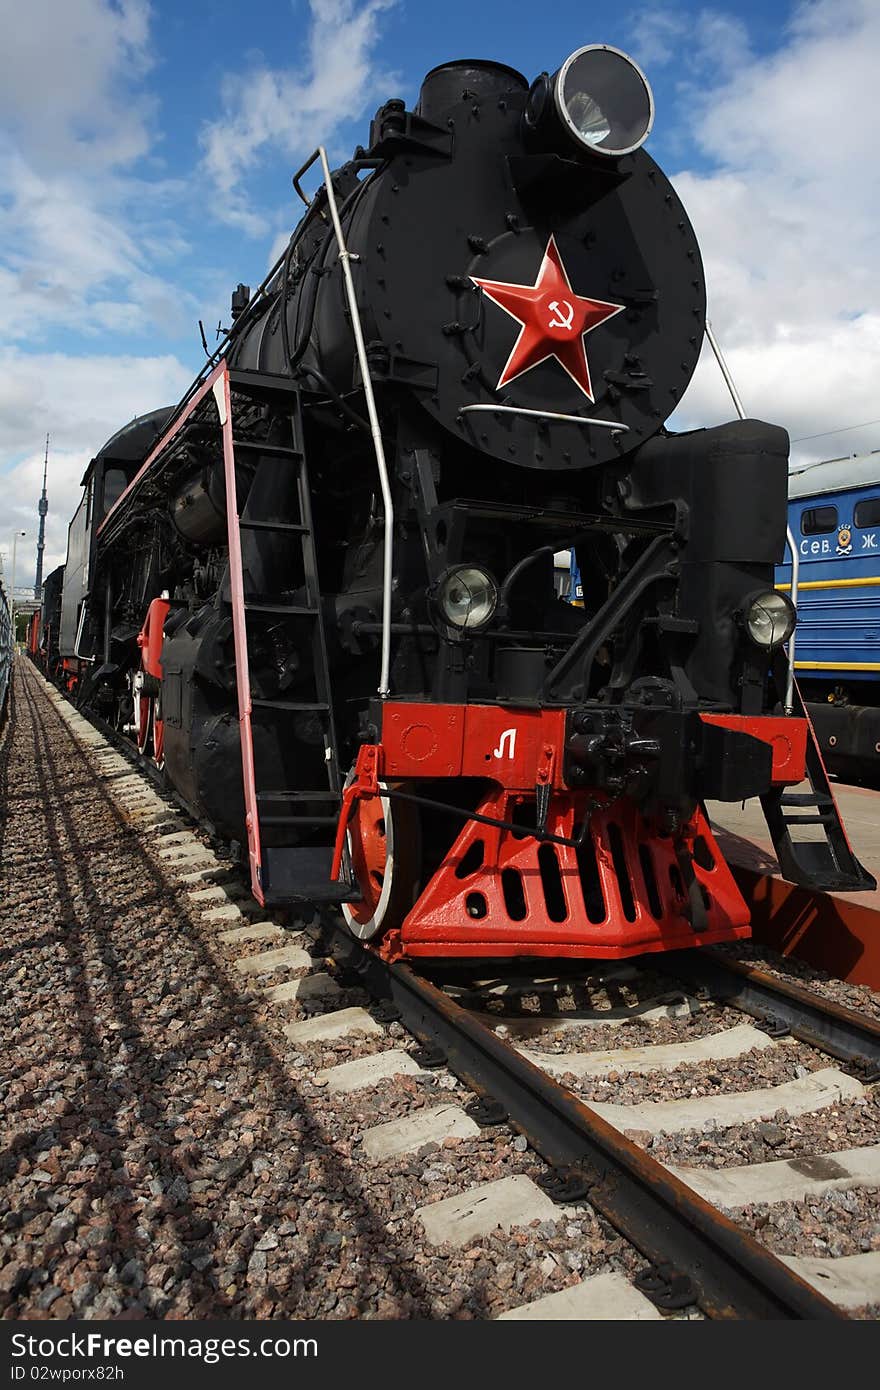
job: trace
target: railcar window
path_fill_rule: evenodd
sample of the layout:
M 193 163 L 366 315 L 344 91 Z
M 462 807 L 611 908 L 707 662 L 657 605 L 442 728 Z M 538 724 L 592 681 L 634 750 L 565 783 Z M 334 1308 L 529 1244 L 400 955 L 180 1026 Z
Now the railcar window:
M 857 503 L 854 512 L 854 524 L 858 527 L 872 527 L 880 524 L 880 496 L 864 499 Z
M 804 510 L 801 516 L 801 534 L 806 535 L 812 535 L 833 532 L 838 527 L 838 514 L 837 507 L 833 505 L 826 505 Z
M 105 515 L 120 497 L 127 484 L 126 472 L 121 469 L 108 469 L 105 474 L 104 481 L 103 506 L 103 514 Z

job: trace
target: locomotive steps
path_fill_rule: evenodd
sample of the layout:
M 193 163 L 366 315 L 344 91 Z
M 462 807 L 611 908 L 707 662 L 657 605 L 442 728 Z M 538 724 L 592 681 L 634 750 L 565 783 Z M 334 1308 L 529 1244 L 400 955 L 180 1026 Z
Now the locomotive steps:
M 473 1094 L 446 1068 L 428 1068 L 399 1023 L 367 1011 L 368 997 L 309 951 L 310 936 L 285 930 L 250 904 L 226 863 L 140 775 L 30 669 L 17 674 L 37 712 L 46 690 L 56 709 L 39 712 L 47 728 L 61 716 L 75 734 L 74 766 L 98 774 L 94 796 L 112 804 L 129 852 L 132 839 L 179 904 L 177 925 L 200 941 L 238 1026 L 258 1029 L 280 1115 L 308 1115 L 325 1142 L 308 1199 L 328 1206 L 327 1236 L 341 1233 L 329 1279 L 344 1279 L 331 1310 L 318 1309 L 317 1316 L 410 1316 L 423 1297 L 423 1315 L 523 1318 L 659 1317 L 658 1308 L 633 1284 L 646 1262 L 585 1200 L 562 1204 L 537 1184 L 547 1171 L 525 1140 L 502 1125 L 486 1126 L 467 1113 Z M 658 1158 L 695 1191 L 717 1202 L 841 1308 L 875 1315 L 880 1298 L 879 1255 L 869 1232 L 876 1226 L 880 1122 L 872 1089 L 791 1039 L 771 1039 L 735 1013 L 680 994 L 670 1003 L 669 983 L 619 971 L 588 983 L 592 1004 L 542 1019 L 536 992 L 511 1013 L 509 991 L 487 990 L 482 1003 L 499 1043 L 558 1075 L 640 1152 Z M 301 1235 L 283 1229 L 297 1221 L 272 1217 L 258 1224 L 252 1212 L 250 1254 L 227 1258 L 224 1235 L 215 1231 L 184 1276 L 170 1272 L 140 1286 L 119 1281 L 119 1260 L 91 1278 L 91 1302 L 66 1314 L 101 1316 L 115 1300 L 139 1299 L 160 1315 L 183 1306 L 195 1287 L 220 1316 L 228 1308 L 263 1309 L 250 1316 L 297 1316 L 318 1297 L 312 1285 L 279 1294 L 276 1286 L 297 1282 Z M 276 1150 L 262 1132 L 255 1147 L 229 1136 L 219 1142 L 234 1151 L 211 1160 L 274 1192 L 272 1170 L 283 1166 L 297 1137 Z M 385 1283 L 350 1306 L 351 1250 L 366 1267 L 431 1272 L 429 1295 L 415 1278 L 403 1293 Z M 169 974 L 175 938 L 157 930 L 149 970 Z M 217 1223 L 217 1206 L 249 1204 L 233 1176 L 227 1196 L 209 1199 L 199 1220 Z M 178 1015 L 176 1032 L 163 1034 L 186 1069 L 188 1020 Z M 353 1230 L 333 1193 L 363 1212 L 370 1239 Z M 42 1289 L 22 1284 L 13 1259 L 18 1307 L 34 1307 Z M 47 1311 L 72 1299 L 61 1272 Z M 222 1044 L 234 1053 L 252 1048 L 231 1027 Z M 199 1017 L 188 1049 L 204 1051 L 205 1022 Z M 216 1134 L 209 1132 L 176 1142 L 206 1149 Z M 138 909 L 131 899 L 118 905 L 117 928 Z M 280 1179 L 280 1200 L 297 1185 L 289 1177 Z M 202 1172 L 197 1156 L 189 1155 L 190 1174 Z M 150 1215 L 140 1224 L 154 1240 Z

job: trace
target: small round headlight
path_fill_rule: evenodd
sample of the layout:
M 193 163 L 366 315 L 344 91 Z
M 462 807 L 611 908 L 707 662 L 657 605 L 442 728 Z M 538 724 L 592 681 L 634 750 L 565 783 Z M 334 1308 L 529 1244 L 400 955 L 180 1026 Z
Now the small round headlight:
M 597 154 L 615 158 L 630 153 L 642 145 L 650 132 L 654 116 L 653 96 L 646 77 L 637 64 L 619 49 L 606 45 L 589 45 L 571 54 L 551 81 L 556 107 L 565 126 L 578 142 Z
M 796 612 L 790 600 L 784 595 L 775 591 L 769 591 L 752 599 L 745 614 L 745 625 L 749 636 L 756 645 L 766 649 L 778 647 L 790 637 L 796 625 Z
M 463 630 L 479 628 L 489 622 L 496 611 L 498 596 L 496 583 L 488 572 L 475 566 L 461 565 L 450 569 L 439 581 L 436 601 L 443 619 L 452 626 Z

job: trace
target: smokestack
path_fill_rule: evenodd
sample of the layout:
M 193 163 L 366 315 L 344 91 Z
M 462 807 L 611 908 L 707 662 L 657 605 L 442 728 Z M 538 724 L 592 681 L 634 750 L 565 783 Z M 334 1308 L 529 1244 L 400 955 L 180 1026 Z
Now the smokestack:
M 37 564 L 34 591 L 34 599 L 40 601 L 42 594 L 43 556 L 44 549 L 45 521 L 48 510 L 48 503 L 46 486 L 47 482 L 49 436 L 47 433 L 44 463 L 44 472 L 42 492 L 38 505 L 39 525 L 37 551 Z

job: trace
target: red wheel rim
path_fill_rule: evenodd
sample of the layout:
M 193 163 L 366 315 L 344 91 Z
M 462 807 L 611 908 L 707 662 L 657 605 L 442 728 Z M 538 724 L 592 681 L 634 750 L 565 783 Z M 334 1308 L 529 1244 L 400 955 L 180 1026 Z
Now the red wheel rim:
M 388 853 L 386 811 L 381 797 L 376 796 L 358 802 L 349 824 L 348 838 L 353 870 L 363 896 L 362 901 L 346 904 L 346 914 L 359 924 L 365 925 L 371 921 L 379 910 L 388 866 Z

